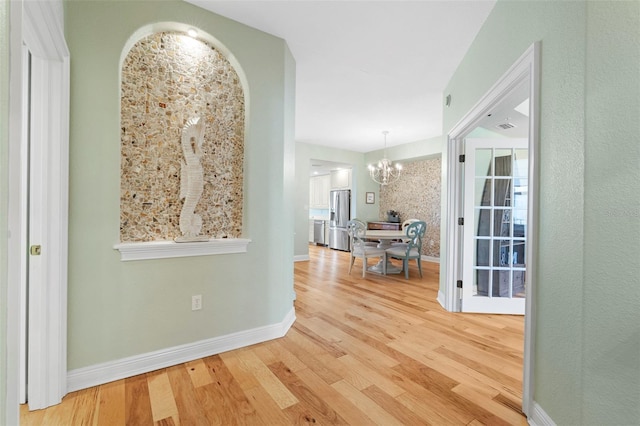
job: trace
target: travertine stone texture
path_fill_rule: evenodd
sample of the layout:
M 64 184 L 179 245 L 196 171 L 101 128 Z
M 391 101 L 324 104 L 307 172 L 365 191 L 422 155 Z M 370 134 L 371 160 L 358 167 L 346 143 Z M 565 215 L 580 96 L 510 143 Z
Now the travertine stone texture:
M 188 120 L 200 116 L 205 126 L 201 163 L 205 182 L 202 197 L 194 212 L 202 218 L 202 234 L 214 238 L 239 238 L 242 229 L 244 137 L 244 96 L 240 79 L 227 59 L 211 45 L 181 34 L 162 32 L 141 39 L 128 53 L 122 65 L 121 104 L 121 191 L 120 236 L 122 242 L 171 240 L 182 235 L 179 228 L 179 219 L 183 201 L 179 199 L 181 162 L 184 158 L 181 143 L 181 132 Z
M 396 181 L 385 186 L 381 186 L 379 220 L 387 221 L 387 210 L 393 210 L 399 213 L 401 221 L 414 218 L 427 222 L 427 231 L 423 240 L 422 255 L 440 258 L 440 207 L 441 185 L 441 158 L 421 160 L 408 163 L 402 162 L 403 169 L 400 178 Z

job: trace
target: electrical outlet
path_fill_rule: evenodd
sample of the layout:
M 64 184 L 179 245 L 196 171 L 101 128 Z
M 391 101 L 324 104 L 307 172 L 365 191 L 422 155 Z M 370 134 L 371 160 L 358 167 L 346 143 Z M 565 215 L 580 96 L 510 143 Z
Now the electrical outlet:
M 192 311 L 201 310 L 202 308 L 202 295 L 193 295 L 192 298 Z

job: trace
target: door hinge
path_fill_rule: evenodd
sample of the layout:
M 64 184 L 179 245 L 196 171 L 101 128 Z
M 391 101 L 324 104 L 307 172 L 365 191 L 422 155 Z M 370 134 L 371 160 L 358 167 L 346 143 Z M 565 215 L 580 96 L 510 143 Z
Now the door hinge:
M 464 219 L 465 218 L 462 217 L 458 218 L 458 225 L 462 225 L 460 226 L 464 225 Z
M 457 280 L 457 288 L 462 288 L 463 286 L 463 281 L 461 280 Z
M 465 156 L 466 155 L 463 154 L 459 155 L 459 161 L 460 163 L 464 163 L 465 161 Z

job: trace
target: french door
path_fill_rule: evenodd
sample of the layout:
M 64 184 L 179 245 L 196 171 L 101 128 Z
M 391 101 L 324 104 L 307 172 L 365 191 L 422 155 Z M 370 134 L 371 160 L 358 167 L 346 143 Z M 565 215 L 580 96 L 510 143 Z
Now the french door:
M 525 314 L 525 290 L 527 283 L 527 267 L 526 263 L 527 245 L 528 177 L 528 139 L 499 138 L 495 139 L 465 139 L 463 261 L 462 312 Z

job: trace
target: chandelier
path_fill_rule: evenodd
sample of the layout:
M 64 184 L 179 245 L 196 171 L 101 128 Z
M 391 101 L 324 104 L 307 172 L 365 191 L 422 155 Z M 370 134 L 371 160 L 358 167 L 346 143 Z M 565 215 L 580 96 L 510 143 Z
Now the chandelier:
M 386 185 L 393 182 L 399 178 L 402 168 L 401 164 L 397 163 L 393 164 L 387 157 L 386 148 L 387 143 L 386 140 L 388 131 L 383 131 L 384 139 L 384 157 L 380 160 L 376 166 L 369 164 L 368 167 L 370 175 L 373 180 L 381 185 Z

